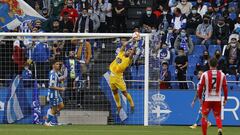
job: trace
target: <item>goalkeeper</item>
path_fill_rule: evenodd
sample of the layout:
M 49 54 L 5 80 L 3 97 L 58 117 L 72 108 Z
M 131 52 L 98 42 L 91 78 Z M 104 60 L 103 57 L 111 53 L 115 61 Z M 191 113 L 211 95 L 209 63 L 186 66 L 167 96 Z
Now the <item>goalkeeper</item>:
M 116 57 L 114 61 L 110 64 L 110 70 L 111 72 L 109 80 L 110 80 L 110 87 L 113 93 L 115 101 L 116 101 L 117 111 L 120 112 L 121 108 L 122 108 L 120 100 L 120 97 L 118 93 L 118 90 L 120 90 L 127 99 L 129 101 L 132 113 L 134 110 L 134 102 L 131 96 L 127 91 L 126 85 L 124 80 L 123 79 L 123 74 L 128 66 L 131 65 L 133 57 L 134 53 L 135 55 L 136 47 L 138 46 L 135 46 L 127 48 L 125 47 L 133 40 L 137 40 L 136 36 L 135 38 L 134 36 L 133 38 L 128 41 L 127 41 L 122 45 L 119 53 Z

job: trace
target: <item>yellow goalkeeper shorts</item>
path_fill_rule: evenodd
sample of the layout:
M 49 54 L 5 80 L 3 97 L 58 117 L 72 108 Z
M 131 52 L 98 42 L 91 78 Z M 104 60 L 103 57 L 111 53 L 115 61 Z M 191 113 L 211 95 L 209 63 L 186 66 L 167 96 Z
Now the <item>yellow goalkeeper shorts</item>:
M 124 82 L 123 77 L 119 77 L 115 76 L 112 74 L 110 74 L 109 83 L 110 81 L 110 86 L 111 90 L 117 90 L 126 91 L 127 90 L 125 80 Z

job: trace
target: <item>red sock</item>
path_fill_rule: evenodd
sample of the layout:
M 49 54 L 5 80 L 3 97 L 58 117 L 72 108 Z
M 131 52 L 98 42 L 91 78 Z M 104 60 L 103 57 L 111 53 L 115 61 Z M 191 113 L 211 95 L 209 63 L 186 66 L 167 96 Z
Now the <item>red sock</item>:
M 216 116 L 215 119 L 216 117 L 216 122 L 218 129 L 222 129 L 222 121 L 220 116 Z
M 202 120 L 202 132 L 203 134 L 201 135 L 207 135 L 207 125 L 208 127 L 206 118 L 203 117 Z

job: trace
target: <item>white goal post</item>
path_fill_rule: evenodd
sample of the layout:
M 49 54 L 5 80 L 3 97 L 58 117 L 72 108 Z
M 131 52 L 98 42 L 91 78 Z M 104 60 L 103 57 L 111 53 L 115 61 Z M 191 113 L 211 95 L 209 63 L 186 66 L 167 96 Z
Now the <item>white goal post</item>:
M 131 38 L 133 34 L 131 33 L 0 33 L 0 42 L 3 37 L 26 37 L 30 36 L 35 37 L 67 37 L 65 38 L 75 37 L 81 39 L 104 39 L 111 38 L 122 37 Z M 144 61 L 145 59 L 144 66 L 144 116 L 144 126 L 148 126 L 148 120 L 149 120 L 148 116 L 148 111 L 149 93 L 149 58 L 150 50 L 149 46 L 151 37 L 151 34 L 147 34 L 141 33 L 140 35 L 143 39 L 144 37 L 145 47 L 145 55 Z

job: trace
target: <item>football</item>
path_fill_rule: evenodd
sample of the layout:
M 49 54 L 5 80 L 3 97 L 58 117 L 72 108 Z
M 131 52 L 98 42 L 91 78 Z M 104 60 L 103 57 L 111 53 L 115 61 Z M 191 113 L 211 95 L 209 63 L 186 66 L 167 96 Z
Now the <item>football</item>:
M 132 38 L 135 40 L 140 40 L 140 33 L 138 32 L 134 32 Z

